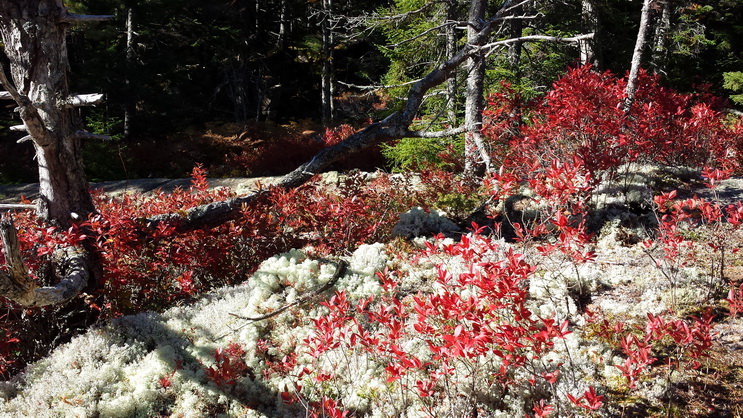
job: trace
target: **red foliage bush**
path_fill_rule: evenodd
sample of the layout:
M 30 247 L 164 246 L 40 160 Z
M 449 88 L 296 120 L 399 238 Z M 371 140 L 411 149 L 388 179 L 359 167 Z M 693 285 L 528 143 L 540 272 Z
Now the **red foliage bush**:
M 360 244 L 387 240 L 399 214 L 414 206 L 426 206 L 425 202 L 431 194 L 436 195 L 452 187 L 446 181 L 454 181 L 453 177 L 430 175 L 430 186 L 426 180 L 414 187 L 410 180 L 382 174 L 369 178 L 365 175 L 343 177 L 333 186 L 310 183 L 290 191 L 275 189 L 261 195 L 255 204 L 244 210 L 241 217 L 218 227 L 181 233 L 168 223 L 153 227 L 144 220 L 154 215 L 184 211 L 195 206 L 232 197 L 232 192 L 223 189 L 209 190 L 205 170 L 196 166 L 191 187 L 170 193 L 158 192 L 151 196 L 131 194 L 110 198 L 99 191 L 94 193 L 98 214 L 66 231 L 44 225 L 29 212 L 20 212 L 15 217 L 24 260 L 35 278 L 44 284 L 47 279 L 43 274 L 55 250 L 91 239 L 103 265 L 101 281 L 88 288 L 85 297 L 89 309 L 106 318 L 149 310 L 159 311 L 217 286 L 239 283 L 247 279 L 262 261 L 271 256 L 295 248 L 311 247 L 318 255 L 336 254 L 353 248 Z M 2 322 L 7 344 L 0 346 L 0 357 L 9 365 L 15 361 L 14 340 L 26 321 Z M 25 359 L 18 359 L 10 372 L 24 365 Z M 12 307 L 18 318 L 22 317 L 20 308 Z M 33 345 L 34 341 L 21 341 L 17 344 Z
M 732 128 L 724 122 L 725 116 L 717 107 L 719 103 L 704 95 L 680 94 L 661 86 L 658 77 L 641 71 L 637 96 L 629 114 L 622 110 L 626 80 L 618 78 L 609 73 L 597 73 L 589 65 L 571 70 L 557 81 L 541 103 L 514 103 L 519 98 L 505 86 L 504 93 L 491 96 L 483 130 L 497 149 L 502 149 L 506 140 L 508 151 L 503 159 L 504 165 L 526 178 L 547 169 L 553 161 L 567 162 L 574 161 L 590 176 L 594 185 L 601 180 L 603 173 L 612 174 L 620 165 L 634 161 L 653 162 L 670 165 L 685 165 L 700 168 L 707 166 L 736 170 L 740 168 L 743 146 L 740 124 Z M 513 119 L 517 109 L 527 110 L 528 122 L 515 129 L 517 122 Z

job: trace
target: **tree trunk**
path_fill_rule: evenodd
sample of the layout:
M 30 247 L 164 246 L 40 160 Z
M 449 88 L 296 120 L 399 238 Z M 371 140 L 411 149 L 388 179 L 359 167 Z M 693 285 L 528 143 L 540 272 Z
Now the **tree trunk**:
M 668 32 L 670 31 L 671 21 L 671 11 L 669 1 L 662 1 L 660 5 L 661 9 L 660 15 L 654 33 L 652 45 L 652 53 L 650 63 L 650 65 L 654 73 L 659 74 L 664 73 L 668 58 Z
M 490 159 L 481 133 L 484 102 L 485 55 L 483 51 L 477 51 L 470 56 L 467 61 L 467 69 L 468 73 L 466 85 L 465 120 L 466 129 L 465 140 L 464 173 L 465 177 L 472 178 L 490 169 Z M 469 45 L 478 46 L 478 35 L 483 26 L 486 0 L 473 0 L 470 8 L 467 35 Z
M 323 0 L 322 7 L 321 21 L 322 35 L 322 48 L 323 52 L 321 97 L 322 105 L 322 120 L 325 125 L 330 124 L 334 115 L 333 101 L 334 91 L 334 81 L 333 77 L 334 73 L 333 63 L 334 53 L 334 43 L 332 25 L 331 19 L 333 10 L 333 5 L 332 0 Z
M 134 101 L 132 95 L 132 91 L 130 77 L 134 68 L 134 52 L 133 39 L 134 35 L 133 24 L 133 13 L 130 7 L 127 12 L 126 29 L 127 36 L 126 39 L 126 66 L 125 85 L 126 97 L 124 113 L 123 130 L 123 134 L 125 138 L 129 138 L 131 134 L 131 124 L 134 111 Z
M 37 205 L 37 214 L 40 218 L 60 227 L 69 228 L 76 219 L 84 220 L 95 211 L 83 167 L 81 141 L 85 137 L 99 137 L 83 130 L 74 108 L 96 103 L 102 99 L 100 95 L 69 95 L 67 79 L 68 64 L 66 42 L 66 32 L 71 22 L 105 20 L 112 16 L 84 16 L 68 14 L 61 0 L 2 0 L 0 4 L 0 34 L 9 67 L 10 80 L 0 64 L 0 83 L 17 105 L 23 124 L 22 129 L 29 134 L 26 138 L 34 143 L 39 173 L 40 195 Z M 84 248 L 69 247 L 59 251 L 58 265 L 63 272 L 61 280 L 53 287 L 39 287 L 29 278 L 21 259 L 20 249 L 11 220 L 4 218 L 0 225 L 9 273 L 0 272 L 0 294 L 26 306 L 40 306 L 63 303 L 76 296 L 89 281 L 91 275 L 97 278 L 101 271 L 97 256 L 87 243 Z
M 456 32 L 456 28 L 453 22 L 457 21 L 457 4 L 456 0 L 450 0 L 446 2 L 446 19 L 448 24 L 445 29 L 446 43 L 446 60 L 451 59 L 456 52 L 457 45 Z M 457 78 L 455 72 L 447 81 L 446 93 L 447 99 L 447 118 L 449 123 L 453 126 L 457 124 Z
M 83 167 L 80 139 L 83 132 L 73 108 L 64 104 L 68 96 L 67 70 L 68 66 L 66 45 L 67 13 L 59 0 L 3 0 L 0 4 L 0 31 L 4 45 L 4 51 L 9 61 L 12 81 L 5 79 L 4 87 L 15 96 L 24 125 L 34 143 L 39 171 L 40 191 L 37 212 L 40 217 L 64 227 L 69 227 L 74 218 L 86 218 L 94 209 Z
M 510 68 L 517 80 L 520 80 L 520 70 L 522 46 L 522 42 L 516 42 L 508 45 L 508 60 Z M 513 19 L 509 21 L 509 34 L 510 38 L 520 38 L 523 34 L 523 19 Z M 519 15 L 523 14 L 523 6 L 520 6 L 514 10 L 514 15 Z
M 580 53 L 580 61 L 581 65 L 591 64 L 596 68 L 600 68 L 601 62 L 601 53 L 598 33 L 600 28 L 598 12 L 596 7 L 595 0 L 582 0 L 582 20 L 584 33 L 594 33 L 594 37 L 589 39 L 584 40 L 579 43 Z
M 629 113 L 635 98 L 642 59 L 642 53 L 647 44 L 647 36 L 650 25 L 651 4 L 653 0 L 644 0 L 641 15 L 640 27 L 638 33 L 631 63 L 631 67 L 625 91 L 626 96 L 624 102 L 623 107 L 624 113 Z
M 283 51 L 285 47 L 286 38 L 287 34 L 287 24 L 288 20 L 287 11 L 287 4 L 286 0 L 281 0 L 280 7 L 279 25 L 279 29 L 278 33 L 279 39 L 278 38 L 279 49 Z

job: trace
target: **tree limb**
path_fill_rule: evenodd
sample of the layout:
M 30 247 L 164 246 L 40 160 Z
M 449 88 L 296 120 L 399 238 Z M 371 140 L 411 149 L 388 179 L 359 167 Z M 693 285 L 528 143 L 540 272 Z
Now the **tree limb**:
M 451 21 L 434 27 L 426 30 L 410 38 L 406 39 L 394 44 L 385 45 L 384 48 L 390 49 L 395 48 L 423 37 L 434 31 L 436 31 L 447 26 L 456 25 L 460 23 L 460 22 Z
M 421 130 L 415 131 L 409 131 L 406 137 L 427 138 L 439 138 L 448 137 L 461 134 L 467 132 L 468 128 L 464 126 L 460 126 L 460 127 L 448 129 L 442 131 L 438 131 L 430 132 Z
M 80 23 L 95 22 L 109 20 L 115 18 L 115 15 L 86 15 L 67 13 L 61 17 L 60 21 L 68 23 Z
M 31 134 L 32 139 L 36 140 L 39 145 L 45 146 L 52 142 L 47 136 L 47 131 L 39 114 L 37 109 L 32 104 L 28 97 L 19 93 L 15 86 L 6 78 L 4 66 L 0 62 L 0 83 L 7 91 L 10 96 L 17 104 L 19 113 L 25 125 L 25 129 Z
M 334 286 L 340 277 L 344 275 L 347 268 L 347 262 L 343 260 L 339 260 L 336 262 L 329 260 L 323 260 L 336 265 L 336 270 L 333 275 L 325 284 L 303 296 L 297 299 L 297 300 L 267 314 L 256 317 L 246 317 L 232 313 L 229 315 L 248 321 L 259 321 L 271 318 L 280 314 L 288 309 L 305 303 L 311 299 L 320 295 Z
M 32 204 L 0 204 L 0 211 L 16 210 L 35 209 L 36 206 Z
M 576 43 L 584 40 L 593 38 L 595 33 L 588 33 L 574 36 L 572 37 L 559 37 L 543 35 L 530 35 L 498 41 L 485 44 L 479 47 L 481 49 L 491 49 L 500 46 L 507 45 L 513 43 L 520 43 L 534 41 L 560 42 L 571 43 Z
M 102 102 L 104 98 L 104 95 L 99 93 L 90 94 L 72 95 L 59 104 L 63 107 L 74 107 L 93 106 Z
M 483 48 L 481 46 L 490 35 L 494 24 L 502 19 L 505 13 L 514 7 L 500 9 L 493 18 L 483 23 L 479 31 L 472 37 L 471 42 L 465 45 L 453 56 L 433 69 L 424 77 L 413 84 L 408 94 L 404 108 L 381 121 L 372 124 L 353 134 L 345 140 L 333 146 L 322 149 L 308 161 L 283 177 L 276 186 L 280 188 L 289 189 L 299 186 L 339 159 L 386 141 L 412 136 L 423 137 L 426 133 L 409 129 L 419 111 L 421 105 L 427 92 L 447 80 L 460 65 Z M 265 192 L 260 191 L 250 195 L 212 203 L 189 209 L 184 212 L 166 214 L 140 220 L 152 227 L 162 222 L 172 223 L 179 232 L 213 226 L 235 217 L 243 206 L 253 202 Z M 528 3 L 533 0 L 524 0 L 516 6 Z M 461 133 L 458 128 L 452 132 Z M 428 135 L 439 135 L 434 132 Z
M 94 134 L 84 130 L 78 130 L 80 131 L 76 131 L 74 136 L 78 138 L 83 140 L 87 139 L 98 140 L 102 140 L 107 141 L 112 139 L 110 136 L 101 134 Z

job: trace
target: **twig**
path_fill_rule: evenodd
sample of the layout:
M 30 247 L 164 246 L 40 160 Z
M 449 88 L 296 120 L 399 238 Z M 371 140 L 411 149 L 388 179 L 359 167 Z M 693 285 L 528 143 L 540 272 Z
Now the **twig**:
M 291 308 L 304 303 L 320 295 L 332 287 L 345 272 L 348 264 L 343 260 L 339 260 L 336 262 L 328 260 L 324 260 L 336 265 L 336 270 L 331 279 L 319 288 L 311 292 L 295 301 L 280 308 L 270 313 L 256 317 L 247 317 L 231 313 L 229 315 L 248 321 L 260 321 L 274 317 Z

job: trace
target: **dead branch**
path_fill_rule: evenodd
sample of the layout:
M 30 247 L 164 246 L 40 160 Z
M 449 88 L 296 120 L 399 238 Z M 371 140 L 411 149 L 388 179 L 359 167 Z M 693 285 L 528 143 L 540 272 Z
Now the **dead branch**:
M 340 277 L 344 275 L 347 268 L 347 262 L 343 260 L 338 260 L 337 262 L 322 259 L 325 261 L 336 265 L 336 270 L 331 278 L 326 283 L 315 290 L 308 293 L 302 296 L 295 301 L 279 308 L 267 314 L 256 317 L 246 317 L 232 313 L 229 315 L 248 321 L 260 321 L 274 317 L 291 308 L 303 304 L 327 291 L 337 282 Z
M 79 248 L 71 247 L 60 250 L 58 255 L 64 275 L 63 279 L 55 286 L 47 287 L 38 287 L 30 278 L 22 258 L 16 230 L 10 216 L 0 219 L 0 230 L 5 258 L 7 272 L 0 270 L 0 295 L 27 307 L 36 307 L 61 304 L 71 299 L 79 294 L 87 283 L 90 275 L 87 253 Z
M 594 38 L 594 33 L 588 33 L 574 36 L 572 37 L 560 37 L 541 35 L 530 35 L 498 41 L 485 44 L 479 47 L 480 49 L 489 50 L 499 46 L 507 45 L 513 43 L 519 43 L 540 41 L 549 42 L 577 43 L 583 40 Z
M 425 132 L 409 130 L 428 91 L 444 82 L 469 58 L 481 50 L 485 40 L 490 36 L 493 26 L 502 19 L 507 11 L 511 10 L 516 6 L 499 10 L 493 18 L 483 23 L 478 33 L 452 57 L 439 65 L 411 86 L 403 109 L 399 112 L 394 113 L 383 120 L 372 124 L 357 132 L 338 144 L 321 150 L 313 158 L 282 178 L 276 186 L 286 189 L 294 188 L 304 183 L 330 165 L 342 158 L 364 150 L 383 142 L 408 137 L 424 137 Z M 213 203 L 193 208 L 181 213 L 167 214 L 141 220 L 152 227 L 162 222 L 173 223 L 178 231 L 192 230 L 217 225 L 237 216 L 242 206 L 253 202 L 265 192 L 260 191 L 246 196 Z M 525 4 L 533 0 L 524 0 L 515 6 Z M 457 129 L 451 132 L 462 133 Z
M 31 204 L 0 204 L 0 211 L 18 210 L 35 209 L 36 207 L 35 205 Z
M 110 136 L 101 134 L 94 134 L 90 132 L 83 130 L 78 130 L 80 131 L 76 131 L 74 135 L 78 138 L 85 140 L 100 140 L 107 141 L 112 139 Z
M 103 21 L 113 19 L 116 15 L 86 15 L 67 13 L 60 19 L 62 22 L 73 23 L 83 23 Z
M 104 95 L 99 93 L 94 93 L 92 94 L 88 94 L 72 95 L 68 97 L 61 103 L 59 103 L 59 107 L 75 107 L 94 106 L 101 103 L 104 99 Z
M 460 127 L 448 129 L 440 131 L 435 131 L 431 132 L 422 130 L 409 132 L 408 137 L 427 138 L 440 138 L 449 137 L 467 132 L 467 128 L 461 125 Z

